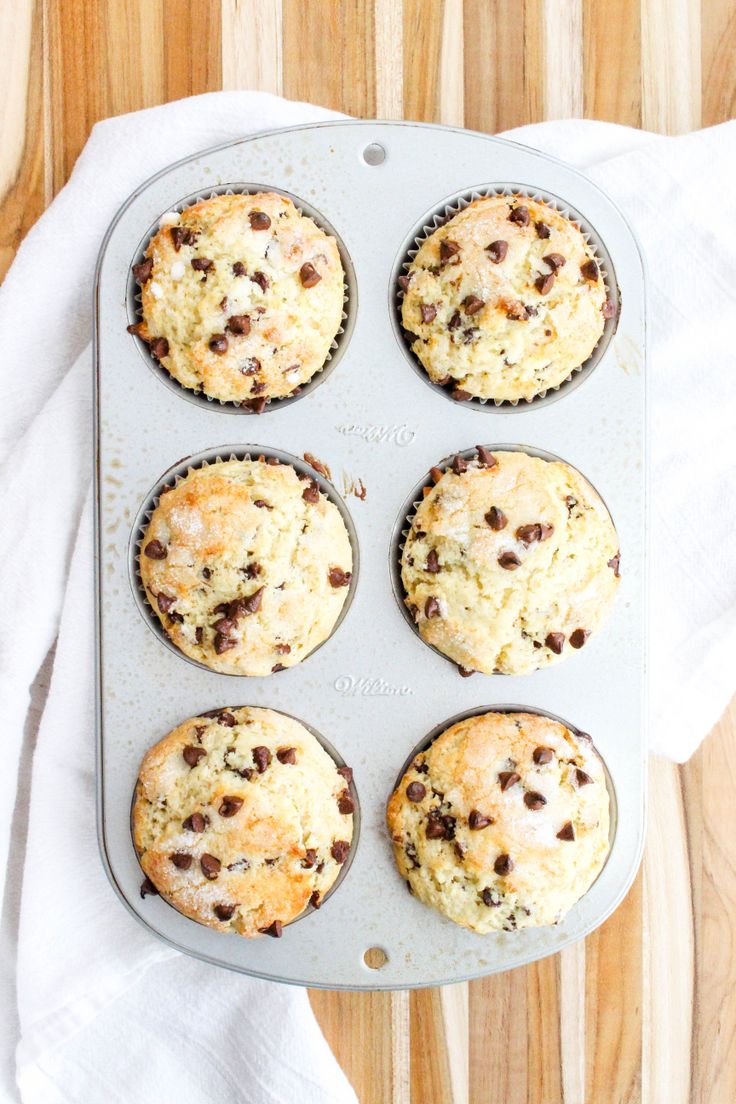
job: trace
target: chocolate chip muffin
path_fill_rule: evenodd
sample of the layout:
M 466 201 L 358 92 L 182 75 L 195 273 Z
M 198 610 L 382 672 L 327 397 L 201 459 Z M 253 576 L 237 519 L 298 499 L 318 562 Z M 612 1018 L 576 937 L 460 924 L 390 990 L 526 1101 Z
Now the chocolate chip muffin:
M 414 895 L 455 922 L 478 933 L 557 924 L 595 881 L 609 853 L 609 800 L 603 768 L 589 739 L 546 717 L 522 713 L 490 713 L 465 719 L 444 731 L 425 752 L 417 755 L 388 802 L 387 820 L 398 868 Z
M 298 664 L 331 634 L 347 597 L 352 576 L 352 551 L 349 536 L 339 511 L 308 475 L 298 475 L 293 467 L 270 460 L 233 460 L 191 470 L 178 484 L 161 495 L 143 535 L 139 557 L 140 573 L 148 601 L 171 640 L 185 655 L 223 673 L 263 676 Z
M 216 929 L 252 938 L 262 934 L 276 936 L 310 905 L 316 909 L 335 881 L 349 853 L 353 830 L 354 800 L 350 790 L 352 774 L 348 767 L 339 768 L 313 735 L 294 719 L 266 708 L 220 709 L 185 721 L 148 751 L 140 768 L 132 814 L 134 843 L 146 878 L 141 893 L 156 891 L 185 916 Z
M 579 227 L 547 204 L 516 195 L 500 195 L 477 199 L 432 233 L 422 244 L 400 282 L 404 288 L 402 325 L 415 338 L 411 347 L 433 382 L 450 387 L 454 398 L 505 401 L 529 400 L 559 385 L 589 357 L 603 333 L 605 319 L 613 313 L 598 264 Z
M 603 624 L 618 588 L 620 555 L 614 524 L 599 496 L 579 472 L 562 462 L 551 462 L 520 452 L 494 452 L 478 445 L 477 460 L 456 456 L 445 472 L 432 468 L 434 484 L 416 510 L 402 553 L 401 572 L 406 604 L 423 639 L 458 664 L 461 674 L 484 673 L 523 674 L 559 661 L 579 650 Z
M 260 414 L 269 399 L 289 396 L 322 368 L 341 323 L 344 293 L 344 275 L 336 242 L 283 196 L 270 192 L 251 195 L 223 195 L 201 201 L 181 213 L 168 214 L 146 250 L 144 261 L 132 268 L 141 290 L 143 321 L 128 328 L 148 343 L 151 354 L 184 387 L 199 391 L 212 398 L 242 404 Z

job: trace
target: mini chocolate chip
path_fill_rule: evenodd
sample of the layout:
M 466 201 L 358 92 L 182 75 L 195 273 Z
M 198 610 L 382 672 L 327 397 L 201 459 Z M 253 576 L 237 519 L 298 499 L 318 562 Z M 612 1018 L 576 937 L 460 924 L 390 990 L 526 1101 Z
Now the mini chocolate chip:
M 435 484 L 439 482 L 443 475 L 442 470 L 438 467 L 435 466 L 430 469 L 430 475 L 432 479 Z
M 287 668 L 281 663 L 276 663 L 271 669 L 271 673 L 277 673 L 282 671 Z
M 254 500 L 254 505 L 258 508 L 271 510 L 272 508 L 269 503 L 262 499 Z
M 597 281 L 599 274 L 599 269 L 595 260 L 590 259 L 580 266 L 580 272 L 585 279 L 591 281 Z
M 170 860 L 176 868 L 183 870 L 189 869 L 192 862 L 192 855 L 188 853 L 179 851 L 181 852 L 175 852 L 170 855 Z
M 451 398 L 456 401 L 466 401 L 472 398 L 471 393 L 463 389 L 459 388 L 455 388 L 451 393 Z
M 158 895 L 158 891 L 152 881 L 147 877 L 145 877 L 140 886 L 140 895 L 142 899 L 150 895 Z
M 259 270 L 257 271 L 250 277 L 252 282 L 256 283 L 261 289 L 264 292 L 269 288 L 270 282 L 266 274 Z M 256 309 L 259 313 L 263 312 L 264 308 L 260 307 Z
M 159 540 L 153 540 L 148 542 L 144 548 L 144 554 L 149 558 L 155 560 L 164 560 L 167 556 L 167 549 Z
M 432 596 L 427 598 L 425 605 L 425 617 L 428 619 L 441 616 L 441 612 L 439 603 L 436 597 Z
M 565 635 L 560 632 L 550 632 L 545 639 L 545 646 L 555 654 L 559 656 L 562 652 L 565 640 Z
M 614 317 L 616 310 L 614 303 L 610 300 L 607 299 L 603 304 L 601 308 L 601 313 L 606 320 Z
M 237 722 L 233 714 L 226 710 L 222 710 L 217 715 L 217 720 L 220 725 L 231 728 L 235 726 Z
M 554 531 L 554 526 L 542 523 L 535 523 L 518 527 L 516 531 L 516 538 L 523 543 L 528 546 L 534 543 L 548 539 Z
M 535 286 L 538 292 L 542 295 L 547 295 L 551 290 L 555 281 L 555 275 L 553 273 L 539 275 L 535 281 Z
M 459 455 L 455 455 L 452 462 L 452 469 L 455 474 L 458 475 L 464 474 L 468 469 L 468 464 L 463 457 Z
M 490 243 L 486 248 L 490 259 L 493 263 L 498 264 L 502 262 L 506 258 L 508 251 L 508 242 L 504 240 L 497 240 Z
M 299 275 L 302 286 L 306 288 L 312 288 L 321 280 L 321 276 L 315 267 L 311 262 L 306 262 L 301 266 Z
M 170 235 L 176 252 L 180 251 L 182 244 L 184 244 L 187 236 L 190 232 L 186 228 L 179 225 L 170 227 Z
M 507 316 L 510 320 L 521 321 L 528 321 L 530 314 L 530 310 L 522 303 L 517 301 L 509 304 L 507 311 Z
M 237 645 L 237 640 L 219 633 L 216 633 L 214 640 L 214 649 L 216 654 L 220 655 L 233 648 Z
M 232 269 L 233 275 L 237 277 L 242 277 L 246 275 L 246 266 L 242 261 L 238 261 L 233 264 Z
M 501 903 L 501 898 L 499 894 L 489 888 L 484 888 L 480 895 L 483 902 L 487 907 L 499 907 Z
M 267 398 L 263 397 L 247 400 L 241 403 L 241 406 L 250 409 L 254 414 L 262 414 L 267 404 Z
M 426 795 L 426 788 L 421 782 L 414 781 L 409 784 L 406 789 L 406 795 L 409 801 L 416 803 L 422 801 Z
M 169 354 L 169 344 L 166 338 L 162 337 L 156 337 L 149 344 L 149 350 L 151 355 L 155 360 L 160 361 Z
M 258 929 L 261 934 L 264 934 L 274 938 L 281 938 L 283 933 L 283 926 L 282 922 L 278 920 L 274 920 L 272 924 L 265 928 Z
M 498 465 L 497 459 L 485 446 L 479 445 L 475 445 L 476 448 L 480 465 L 484 468 L 492 468 Z
M 437 551 L 432 548 L 428 554 L 425 570 L 429 573 L 435 574 L 439 572 L 440 568 Z
M 467 668 L 459 664 L 458 663 L 457 669 L 460 676 L 464 678 L 468 678 L 477 673 L 475 670 Z
M 398 281 L 399 285 L 405 292 L 408 288 L 411 278 L 411 274 L 403 274 L 398 277 Z
M 580 628 L 575 630 L 570 636 L 569 641 L 571 646 L 576 649 L 582 648 L 591 634 L 590 630 Z
M 472 316 L 478 313 L 485 305 L 485 301 L 474 295 L 468 295 L 463 301 L 463 306 L 466 314 Z
M 532 757 L 535 764 L 541 765 L 545 765 L 552 761 L 554 757 L 554 753 L 553 749 L 545 746 L 539 746 L 534 749 Z
M 153 269 L 153 261 L 150 257 L 140 263 L 133 265 L 132 270 L 135 279 L 139 286 L 143 286 L 151 277 Z
M 580 768 L 576 768 L 575 775 L 577 786 L 580 787 L 590 784 L 592 784 L 593 780 L 585 771 Z
M 337 768 L 337 774 L 344 778 L 348 784 L 352 783 L 353 779 L 353 771 L 351 767 L 345 765 Z
M 546 223 L 539 221 L 534 224 L 538 238 L 546 240 L 550 238 L 551 234 L 550 228 Z
M 194 768 L 199 762 L 207 754 L 204 748 L 191 745 L 184 747 L 182 754 L 185 761 L 189 766 L 190 768 Z
M 216 354 L 221 355 L 228 351 L 227 350 L 229 345 L 227 337 L 224 333 L 217 333 L 212 335 L 208 344 L 209 349 Z
M 494 823 L 493 817 L 489 817 L 476 810 L 472 810 L 469 815 L 468 819 L 469 829 L 476 831 L 481 830 L 489 826 Z
M 555 273 L 566 264 L 566 258 L 559 253 L 554 252 L 542 257 L 543 260 Z
M 505 771 L 499 773 L 498 777 L 502 792 L 506 791 L 521 781 L 519 773 L 511 771 Z
M 423 323 L 431 323 L 436 317 L 437 311 L 435 305 L 422 303 L 420 306 L 421 319 Z
M 279 763 L 293 765 L 296 763 L 296 749 L 293 747 L 287 747 L 278 749 L 277 750 L 276 755 Z
M 207 822 L 201 813 L 193 813 L 180 823 L 182 827 L 186 832 L 204 832 L 205 826 Z
M 316 504 L 319 500 L 320 489 L 318 484 L 316 481 L 312 480 L 302 493 L 302 498 L 306 501 L 312 504 Z
M 196 271 L 208 272 L 213 266 L 213 262 L 211 259 L 200 257 L 191 258 L 191 267 Z
M 501 554 L 498 558 L 499 565 L 506 570 L 515 570 L 521 565 L 521 561 L 514 552 L 509 551 Z
M 243 601 L 244 612 L 249 615 L 256 613 L 260 609 L 265 588 L 262 586 L 254 592 Z
M 227 328 L 231 333 L 246 336 L 250 333 L 251 325 L 249 315 L 232 315 L 227 322 Z
M 616 578 L 620 578 L 620 552 L 617 552 L 615 556 L 607 562 L 607 566 L 612 569 Z
M 461 323 L 461 317 L 459 311 L 455 311 L 450 318 L 447 324 L 449 330 L 453 331 L 459 327 Z M 450 380 L 449 374 L 443 380 L 435 381 L 445 386 Z
M 176 596 L 169 596 L 163 593 L 159 593 L 156 597 L 158 607 L 161 612 L 166 613 L 170 610 L 177 600 Z
M 309 899 L 309 904 L 315 909 L 319 909 L 321 904 L 321 896 L 318 890 L 314 890 Z
M 259 774 L 263 774 L 271 763 L 272 757 L 270 750 L 264 746 L 257 746 L 252 749 L 252 756 Z
M 508 875 L 514 868 L 514 863 L 508 854 L 501 854 L 496 859 L 494 863 L 494 870 L 497 875 L 502 876 Z
M 286 655 L 291 653 L 291 645 L 284 643 L 280 643 L 275 645 L 275 651 L 279 654 Z
M 340 840 L 336 840 L 331 847 L 330 852 L 334 860 L 339 864 L 343 864 L 346 860 L 348 856 L 350 848 L 349 842 Z
M 243 805 L 243 798 L 238 796 L 230 795 L 225 795 L 218 809 L 219 816 L 226 818 L 233 817 Z
M 428 839 L 445 839 L 447 835 L 446 831 L 446 827 L 441 817 L 435 813 L 429 815 L 425 830 L 425 834 Z
M 225 636 L 230 636 L 235 631 L 236 625 L 235 621 L 230 618 L 225 617 L 217 620 L 212 626 L 218 634 Z
M 226 922 L 230 920 L 235 912 L 236 904 L 216 904 L 213 909 L 214 913 L 219 920 L 223 922 Z
M 336 567 L 329 568 L 328 576 L 330 584 L 333 588 L 338 588 L 346 586 L 349 586 L 352 578 L 352 572 L 345 572 L 341 569 Z
M 509 215 L 509 220 L 520 226 L 528 226 L 530 219 L 528 207 L 522 205 L 513 208 Z
M 271 219 L 265 212 L 259 211 L 251 211 L 248 216 L 249 218 L 251 229 L 255 231 L 260 231 L 267 230 L 271 225 Z
M 560 831 L 556 835 L 557 838 L 563 841 L 575 841 L 575 831 L 572 822 L 568 821 L 563 826 Z
M 492 530 L 497 531 L 503 530 L 508 525 L 508 520 L 505 514 L 500 508 L 494 506 L 485 514 L 484 518 Z
M 547 804 L 547 799 L 541 794 L 537 792 L 528 792 L 524 794 L 524 803 L 530 810 L 537 811 Z
M 200 646 L 203 642 L 204 638 L 204 630 L 202 626 L 197 626 L 195 630 L 195 642 Z
M 346 788 L 338 797 L 337 802 L 339 812 L 343 815 L 349 815 L 354 813 L 354 802 L 348 790 Z
M 460 245 L 451 239 L 445 238 L 440 243 L 439 251 L 441 261 L 445 262 L 449 261 L 451 257 L 456 256 L 460 251 Z
M 301 864 L 303 868 L 310 869 L 315 866 L 317 859 L 317 854 L 316 850 L 309 848 L 311 849 L 306 849 L 305 856 Z
M 463 344 L 469 344 L 473 342 L 480 331 L 478 327 L 471 327 L 463 330 Z
M 209 880 L 215 880 L 221 868 L 221 861 L 214 856 L 208 853 L 203 853 L 200 859 L 200 865 L 203 875 Z

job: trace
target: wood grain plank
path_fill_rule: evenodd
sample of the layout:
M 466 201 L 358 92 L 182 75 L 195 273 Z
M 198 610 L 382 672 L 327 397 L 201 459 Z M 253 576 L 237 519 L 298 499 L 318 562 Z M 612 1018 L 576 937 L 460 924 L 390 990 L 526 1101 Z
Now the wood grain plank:
M 438 121 L 444 125 L 464 126 L 464 47 L 463 0 L 444 0 L 444 4 L 439 65 L 439 82 Z
M 222 87 L 221 60 L 221 9 L 219 3 L 199 0 L 163 0 L 164 102 L 192 95 L 218 90 Z M 139 49 L 146 64 L 146 40 L 133 37 L 133 42 Z M 117 0 L 125 8 L 130 0 Z M 149 6 L 144 3 L 142 11 Z
M 583 116 L 583 15 L 582 0 L 544 0 L 542 11 L 543 19 L 544 83 L 544 117 L 548 119 L 575 118 Z
M 444 12 L 443 0 L 427 4 L 425 0 L 403 0 L 403 99 L 405 118 L 418 121 L 439 121 L 440 79 L 440 60 Z
M 469 1088 L 468 985 L 463 983 L 444 987 L 416 991 L 411 994 L 410 1004 L 411 1026 L 411 1098 L 414 1103 L 469 1104 Z
M 646 129 L 668 134 L 685 133 L 700 126 L 701 113 L 700 0 L 642 0 L 642 126 Z
M 281 35 L 282 15 L 281 0 L 222 0 L 221 17 L 222 88 L 226 90 L 251 89 L 281 94 L 283 90 L 282 41 Z
M 403 8 L 393 0 L 374 0 L 374 11 L 376 110 L 377 117 L 381 119 L 403 119 Z
M 710 126 L 736 116 L 736 5 L 733 0 L 704 0 L 702 7 L 702 39 L 701 54 L 702 76 L 702 126 Z
M 641 126 L 641 11 L 640 0 L 608 0 L 602 5 L 599 0 L 583 0 L 583 76 L 585 117 L 609 121 L 636 127 Z
M 543 0 L 526 0 L 522 8 L 515 0 L 496 0 L 492 4 L 482 0 L 464 0 L 465 77 L 465 126 L 492 134 L 544 118 L 544 89 Z
M 374 117 L 376 112 L 375 47 L 373 6 L 370 0 L 312 0 L 283 0 L 283 75 L 284 93 L 287 97 L 309 101 L 359 117 Z

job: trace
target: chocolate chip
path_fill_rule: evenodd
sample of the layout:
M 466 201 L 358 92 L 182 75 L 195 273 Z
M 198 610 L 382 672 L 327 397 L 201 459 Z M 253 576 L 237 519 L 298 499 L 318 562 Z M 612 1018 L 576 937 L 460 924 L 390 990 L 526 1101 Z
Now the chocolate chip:
M 309 899 L 309 905 L 315 909 L 319 909 L 321 902 L 321 896 L 318 890 L 314 890 Z
M 537 811 L 547 804 L 547 799 L 541 794 L 537 792 L 528 792 L 524 794 L 524 803 L 530 810 Z
M 241 569 L 246 578 L 253 579 L 257 577 L 261 572 L 261 565 L 254 561 L 254 562 Z M 285 647 L 289 652 L 291 648 L 287 645 L 282 646 L 277 646 L 277 651 L 281 647 Z
M 195 812 L 188 817 L 182 822 L 182 826 L 185 830 L 200 833 L 204 832 L 206 824 L 205 817 L 200 812 Z
M 336 567 L 329 568 L 328 576 L 330 584 L 333 588 L 338 588 L 346 586 L 349 586 L 352 578 L 352 572 L 345 572 L 341 569 Z
M 416 803 L 422 801 L 426 795 L 426 788 L 421 782 L 414 781 L 408 785 L 405 792 L 409 801 Z
M 276 663 L 271 669 L 271 673 L 277 673 L 282 671 L 286 669 L 284 665 L 280 663 Z
M 421 319 L 423 323 L 431 323 L 436 317 L 437 311 L 435 305 L 431 304 L 423 304 L 420 305 Z
M 267 935 L 274 938 L 281 938 L 283 933 L 283 927 L 282 922 L 278 920 L 274 920 L 272 924 L 265 928 L 258 929 L 260 933 Z
M 263 774 L 271 763 L 272 757 L 270 750 L 264 746 L 255 746 L 252 751 L 252 756 L 259 774 Z
M 237 640 L 217 632 L 215 636 L 214 641 L 214 649 L 217 655 L 220 655 L 233 648 L 237 645 Z
M 542 523 L 532 524 L 521 526 L 516 530 L 516 538 L 527 546 L 547 539 L 554 533 L 554 526 Z
M 151 355 L 155 360 L 159 361 L 169 354 L 169 344 L 167 339 L 163 337 L 155 337 L 149 344 L 149 350 Z
M 207 273 L 213 266 L 213 262 L 211 259 L 200 257 L 191 258 L 191 266 L 195 271 L 199 271 Z
M 455 388 L 451 393 L 451 398 L 456 401 L 466 401 L 472 398 L 471 393 L 463 389 L 459 388 Z
M 293 747 L 283 748 L 277 749 L 276 755 L 279 763 L 293 765 L 296 763 L 296 749 Z
M 337 802 L 339 812 L 343 815 L 349 815 L 354 813 L 354 802 L 352 797 L 346 788 L 338 797 Z
M 480 895 L 483 902 L 487 907 L 499 907 L 501 903 L 501 898 L 499 894 L 489 888 L 484 888 Z
M 463 301 L 463 306 L 466 314 L 472 316 L 478 313 L 485 305 L 485 301 L 474 295 L 468 295 Z
M 508 252 L 508 242 L 504 240 L 497 240 L 490 243 L 486 248 L 490 259 L 493 263 L 498 264 L 502 262 L 506 257 Z
M 575 775 L 577 786 L 580 787 L 590 784 L 592 784 L 593 780 L 585 771 L 580 768 L 576 768 Z
M 246 336 L 250 333 L 251 325 L 249 315 L 232 315 L 227 322 L 227 329 L 231 332 L 239 335 Z
M 246 275 L 246 266 L 242 261 L 238 261 L 233 264 L 232 269 L 233 275 L 237 277 L 242 277 Z
M 425 617 L 428 619 L 441 616 L 441 612 L 439 603 L 436 597 L 432 596 L 426 599 L 425 608 Z
M 258 508 L 271 510 L 272 508 L 269 503 L 262 499 L 254 500 L 254 505 Z
M 203 853 L 200 859 L 200 865 L 203 875 L 209 880 L 215 880 L 221 868 L 221 861 L 214 856 L 208 853 Z
M 202 626 L 197 626 L 195 630 L 195 642 L 200 646 L 203 642 L 204 638 L 204 630 Z
M 496 859 L 494 863 L 494 870 L 497 875 L 502 876 L 507 876 L 514 868 L 514 863 L 508 854 L 501 854 Z
M 149 558 L 155 560 L 164 560 L 167 556 L 167 549 L 159 540 L 153 540 L 148 542 L 144 548 L 144 554 Z
M 620 552 L 617 552 L 615 556 L 607 562 L 607 566 L 612 569 L 616 578 L 620 578 Z
M 469 829 L 476 831 L 481 830 L 494 823 L 493 818 L 487 816 L 476 810 L 472 810 L 469 815 L 468 819 Z
M 575 834 L 572 822 L 568 821 L 563 826 L 560 831 L 556 835 L 557 838 L 563 841 L 575 841 Z
M 271 219 L 265 212 L 259 211 L 251 211 L 248 216 L 249 218 L 251 229 L 255 231 L 260 231 L 267 230 L 271 225 Z
M 348 784 L 352 783 L 353 779 L 353 771 L 351 767 L 345 765 L 337 768 L 337 774 L 344 778 Z
M 176 252 L 180 251 L 182 245 L 190 232 L 184 227 L 178 225 L 170 227 L 170 235 Z
M 529 308 L 522 303 L 518 301 L 510 304 L 507 309 L 507 319 L 519 321 L 528 321 L 530 314 Z
M 459 312 L 455 311 L 450 318 L 447 324 L 448 329 L 452 331 L 458 328 L 461 323 L 461 317 Z M 447 375 L 440 380 L 434 381 L 443 386 L 450 382 L 451 377 Z
M 267 404 L 267 400 L 264 396 L 260 398 L 254 399 L 244 401 L 241 405 L 242 406 L 249 409 L 256 414 L 262 414 Z
M 477 336 L 480 331 L 478 327 L 471 327 L 463 330 L 463 344 L 469 344 L 473 342 Z
M 144 336 L 147 331 L 146 323 L 142 321 L 129 325 L 125 328 L 128 333 L 138 337 L 145 341 L 148 339 Z
M 398 277 L 398 281 L 399 285 L 405 292 L 408 288 L 411 278 L 411 274 L 403 274 Z
M 286 655 L 291 653 L 291 645 L 283 643 L 280 643 L 275 646 L 275 651 L 279 654 Z
M 492 468 L 498 465 L 497 458 L 484 446 L 476 445 L 476 448 L 480 465 L 484 468 Z
M 339 864 L 343 864 L 346 860 L 348 856 L 350 848 L 349 842 L 340 840 L 336 840 L 331 847 L 330 852 L 334 860 Z
M 161 612 L 166 613 L 170 610 L 177 600 L 177 597 L 169 596 L 163 593 L 159 593 L 156 597 L 158 607 Z
M 528 226 L 530 219 L 528 207 L 522 205 L 513 208 L 509 215 L 509 220 L 520 226 Z
M 555 273 L 566 264 L 566 258 L 561 254 L 553 252 L 543 257 L 543 260 Z
M 311 262 L 305 262 L 300 269 L 300 280 L 304 288 L 312 288 L 321 280 L 321 276 L 315 267 Z
M 552 273 L 539 275 L 535 281 L 535 286 L 538 292 L 542 295 L 547 295 L 551 290 L 555 281 L 555 275 Z
M 442 262 L 447 262 L 454 256 L 460 253 L 460 244 L 450 239 L 446 238 L 441 241 L 439 250 L 440 254 L 440 258 Z
M 492 530 L 497 531 L 503 530 L 508 525 L 508 520 L 505 514 L 500 508 L 494 506 L 485 514 L 484 518 Z
M 158 891 L 152 881 L 147 877 L 145 877 L 140 886 L 140 895 L 142 899 L 150 895 L 158 895 Z
M 565 635 L 560 632 L 550 632 L 545 639 L 545 646 L 555 654 L 559 656 L 562 652 L 565 640 Z
M 230 795 L 225 795 L 218 809 L 219 815 L 225 818 L 232 818 L 239 810 L 243 804 L 243 798 L 238 796 Z
M 539 746 L 534 749 L 532 757 L 535 764 L 541 765 L 545 765 L 552 761 L 554 757 L 554 752 L 552 748 L 543 746 Z
M 175 852 L 170 855 L 170 860 L 176 868 L 183 870 L 189 869 L 192 862 L 192 855 L 188 853 L 179 851 L 181 852 Z
M 261 607 L 263 595 L 265 587 L 260 587 L 242 602 L 243 607 L 246 614 L 251 615 L 257 612 Z
M 601 312 L 605 320 L 615 317 L 616 309 L 614 304 L 611 300 L 607 299 L 603 304 L 601 308 Z
M 153 269 L 153 261 L 150 257 L 140 263 L 133 265 L 132 270 L 135 279 L 139 286 L 143 286 L 151 277 Z
M 206 756 L 205 748 L 189 745 L 184 748 L 182 754 L 185 761 L 191 769 L 198 765 L 200 760 Z
M 231 728 L 235 726 L 237 722 L 233 714 L 224 709 L 217 714 L 217 720 L 220 725 Z
M 432 479 L 435 484 L 439 482 L 443 475 L 442 470 L 438 467 L 435 466 L 430 469 L 430 475 Z
M 519 773 L 510 771 L 499 772 L 498 778 L 502 792 L 506 791 L 521 781 Z
M 429 814 L 425 830 L 425 834 L 428 839 L 443 839 L 447 838 L 447 828 L 441 816 L 434 811 Z
M 435 574 L 439 572 L 440 568 L 437 551 L 433 548 L 428 554 L 425 570 L 429 573 Z
M 455 474 L 458 475 L 464 474 L 468 469 L 468 464 L 463 457 L 459 455 L 455 455 L 452 462 L 452 469 Z
M 216 904 L 213 910 L 215 915 L 220 921 L 225 922 L 229 921 L 235 913 L 236 904 Z
M 576 649 L 582 648 L 591 634 L 590 630 L 580 628 L 575 630 L 570 636 L 569 641 L 571 646 Z
M 264 293 L 270 285 L 270 282 L 266 274 L 259 270 L 251 276 L 251 281 L 257 284 Z M 261 307 L 257 308 L 259 313 L 263 313 L 264 308 Z
M 545 223 L 541 221 L 535 222 L 535 227 L 538 238 L 546 240 L 550 238 L 551 234 L 550 227 Z
M 466 668 L 458 663 L 457 669 L 460 676 L 464 678 L 468 678 L 477 673 L 475 670 Z
M 509 551 L 501 554 L 498 558 L 499 565 L 506 570 L 515 570 L 521 565 L 521 561 L 515 553 Z
M 595 260 L 590 259 L 580 266 L 580 272 L 585 279 L 591 281 L 597 281 L 599 274 L 599 269 Z
M 301 864 L 304 869 L 311 869 L 316 865 L 317 859 L 317 851 L 311 848 L 306 850 L 304 859 L 303 859 Z
M 319 500 L 320 489 L 318 484 L 316 481 L 312 480 L 302 493 L 302 498 L 306 501 L 312 504 L 316 504 Z
M 215 353 L 219 356 L 227 352 L 228 346 L 228 340 L 224 333 L 217 333 L 212 335 L 209 341 L 209 347 L 211 352 Z

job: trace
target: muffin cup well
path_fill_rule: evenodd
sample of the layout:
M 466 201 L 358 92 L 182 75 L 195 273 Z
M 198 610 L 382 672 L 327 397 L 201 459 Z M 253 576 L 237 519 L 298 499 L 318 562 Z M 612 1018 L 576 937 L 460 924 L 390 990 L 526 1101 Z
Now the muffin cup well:
M 151 240 L 160 229 L 166 214 L 173 212 L 181 213 L 201 201 L 224 195 L 253 195 L 265 192 L 279 194 L 292 201 L 300 213 L 312 219 L 316 225 L 335 240 L 344 272 L 342 321 L 323 364 L 306 383 L 297 388 L 297 392 L 280 398 L 269 399 L 262 414 L 283 408 L 312 392 L 327 379 L 339 362 L 349 343 L 355 323 L 357 304 L 357 281 L 351 257 L 341 236 L 324 216 L 309 204 L 286 190 L 266 184 L 238 183 L 224 185 L 192 193 L 172 205 L 149 228 L 139 244 L 128 268 L 126 295 L 128 320 L 131 325 L 142 321 L 141 293 L 133 275 L 132 266 L 141 262 Z M 212 398 L 203 392 L 187 388 L 173 377 L 151 354 L 148 345 L 139 337 L 131 335 L 143 359 L 160 381 L 176 394 L 205 409 L 253 416 L 255 412 L 240 402 Z
M 356 593 L 359 570 L 359 547 L 354 522 L 343 499 L 329 480 L 306 461 L 284 451 L 260 445 L 226 445 L 205 450 L 184 458 L 165 471 L 146 495 L 134 521 L 128 545 L 128 571 L 130 584 L 135 602 L 147 626 L 179 658 L 215 675 L 227 675 L 238 678 L 257 677 L 217 671 L 183 653 L 167 635 L 156 613 L 149 603 L 140 573 L 139 556 L 144 534 L 162 494 L 176 486 L 193 470 L 232 460 L 251 460 L 261 457 L 278 459 L 281 464 L 291 466 L 299 474 L 306 474 L 318 484 L 320 489 L 338 509 L 348 534 L 353 558 L 352 576 L 345 601 L 338 617 L 328 637 L 319 644 L 298 664 L 285 671 L 298 669 L 333 637 L 345 618 Z
M 389 292 L 389 311 L 397 342 L 408 362 L 426 384 L 452 402 L 456 402 L 449 390 L 433 382 L 411 348 L 414 336 L 403 328 L 401 314 L 404 293 L 398 283 L 399 277 L 406 272 L 420 247 L 434 232 L 476 199 L 505 195 L 516 195 L 547 204 L 578 227 L 593 252 L 605 284 L 607 297 L 614 307 L 612 317 L 605 320 L 603 333 L 590 356 L 556 387 L 549 388 L 528 400 L 495 400 L 473 397 L 462 401 L 461 405 L 468 408 L 496 412 L 521 412 L 552 403 L 570 393 L 590 376 L 603 357 L 616 331 L 620 310 L 620 294 L 612 261 L 605 244 L 594 228 L 582 214 L 560 197 L 527 185 L 512 183 L 480 186 L 448 196 L 424 215 L 402 245 L 392 268 Z
M 308 916 L 320 911 L 345 881 L 356 854 L 360 836 L 361 822 L 361 809 L 359 795 L 353 778 L 346 786 L 353 800 L 354 805 L 352 838 L 347 859 L 341 866 L 339 874 L 327 892 L 320 900 L 319 909 L 316 909 L 309 903 L 305 909 L 284 927 L 289 927 Z M 314 737 L 339 768 L 348 765 L 334 746 L 316 729 L 301 718 L 272 706 L 257 705 L 253 708 L 267 708 L 276 713 L 298 722 Z M 131 796 L 130 819 L 131 842 L 136 856 L 140 857 L 134 842 L 133 823 L 133 811 L 138 785 L 137 779 Z M 225 705 L 220 708 L 231 710 L 249 707 L 242 705 Z M 176 912 L 180 912 L 169 901 L 162 897 L 165 904 Z M 205 711 L 197 716 L 206 716 Z M 140 873 L 145 877 L 142 868 Z
M 393 526 L 389 556 L 389 568 L 393 593 L 403 617 L 421 643 L 458 670 L 458 664 L 438 649 L 424 640 L 405 603 L 406 594 L 401 575 L 402 559 L 405 542 L 412 525 L 416 511 L 423 500 L 423 489 L 435 486 L 431 474 L 427 472 L 414 488 L 405 501 Z M 546 461 L 563 463 L 577 471 L 580 471 L 560 456 L 532 446 L 516 444 L 498 443 L 483 446 L 490 452 L 520 452 Z M 477 446 L 452 453 L 435 464 L 444 474 L 450 467 L 456 455 L 468 461 L 477 460 Z M 605 507 L 615 531 L 615 522 L 602 495 L 584 473 L 579 472 L 596 493 Z M 505 672 L 494 671 L 492 677 L 516 677 Z M 473 675 L 482 675 L 482 672 L 473 672 Z

